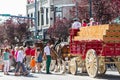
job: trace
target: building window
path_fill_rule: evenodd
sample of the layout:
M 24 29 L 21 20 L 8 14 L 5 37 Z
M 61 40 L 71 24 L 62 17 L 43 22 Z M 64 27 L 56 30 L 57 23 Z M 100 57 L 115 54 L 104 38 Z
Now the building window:
M 55 11 L 60 12 L 62 12 L 62 7 L 57 7 L 56 6 Z
M 46 24 L 48 24 L 48 8 L 46 8 Z
M 33 17 L 33 13 L 31 13 L 31 19 Z
M 44 25 L 44 14 L 41 14 L 41 25 Z
M 38 26 L 39 26 L 40 15 L 39 17 L 40 14 L 40 11 L 38 11 Z
M 56 12 L 56 14 L 55 14 L 57 18 L 62 18 L 62 12 Z
M 62 13 L 62 7 L 56 7 L 55 10 L 56 11 L 55 16 L 57 18 L 62 18 L 63 14 Z
M 29 17 L 29 14 L 27 14 L 27 17 Z

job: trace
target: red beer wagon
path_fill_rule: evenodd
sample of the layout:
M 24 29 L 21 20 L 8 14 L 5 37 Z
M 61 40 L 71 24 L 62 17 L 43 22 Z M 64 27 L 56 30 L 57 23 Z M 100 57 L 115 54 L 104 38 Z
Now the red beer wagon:
M 79 72 L 84 72 L 86 71 L 90 77 L 95 77 L 99 74 L 105 74 L 105 73 L 107 69 L 106 64 L 115 64 L 119 73 L 120 73 L 120 25 L 116 24 L 108 24 L 104 25 L 100 25 L 85 27 L 81 27 L 80 30 L 74 29 L 70 29 L 70 52 L 73 57 L 74 58 L 71 58 L 69 66 L 69 70 L 72 74 L 76 74 L 78 69 L 81 71 Z

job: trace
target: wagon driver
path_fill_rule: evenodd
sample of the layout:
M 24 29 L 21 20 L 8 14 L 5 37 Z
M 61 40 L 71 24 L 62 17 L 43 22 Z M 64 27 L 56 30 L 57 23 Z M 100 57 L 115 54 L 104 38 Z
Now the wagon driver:
M 81 25 L 81 23 L 80 23 L 78 18 L 74 18 L 73 20 L 74 22 L 72 24 L 72 29 L 80 29 Z

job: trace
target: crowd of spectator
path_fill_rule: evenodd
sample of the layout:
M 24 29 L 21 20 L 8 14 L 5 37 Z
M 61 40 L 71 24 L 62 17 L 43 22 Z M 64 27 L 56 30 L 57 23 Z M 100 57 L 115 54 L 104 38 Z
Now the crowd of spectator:
M 47 64 L 46 68 L 46 70 L 47 68 L 46 73 L 49 74 L 49 70 L 51 61 L 50 50 L 49 45 L 50 47 L 49 43 L 50 42 L 48 42 L 45 47 L 36 47 L 35 45 L 31 46 L 29 46 L 29 45 L 25 47 L 21 46 L 12 47 L 12 48 L 8 46 L 4 47 L 6 48 L 1 49 L 0 56 L 1 60 L 2 58 L 3 64 L 0 64 L 2 67 L 3 65 L 3 69 L 2 69 L 4 73 L 4 75 L 9 75 L 10 73 L 11 67 L 15 68 L 13 69 L 15 70 L 13 70 L 15 74 L 14 74 L 15 76 L 24 75 L 26 76 L 27 75 L 31 72 L 33 73 L 37 72 L 40 73 L 41 71 L 41 65 L 43 58 L 43 57 L 47 57 L 46 64 Z

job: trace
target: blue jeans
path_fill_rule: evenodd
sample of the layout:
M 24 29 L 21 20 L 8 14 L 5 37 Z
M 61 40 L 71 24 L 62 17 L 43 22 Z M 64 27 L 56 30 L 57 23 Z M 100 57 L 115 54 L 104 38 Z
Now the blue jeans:
M 19 61 L 18 63 L 17 61 L 17 65 L 15 73 L 16 71 L 16 73 L 19 72 L 20 67 L 22 67 L 22 71 L 25 72 L 27 71 L 24 64 Z

